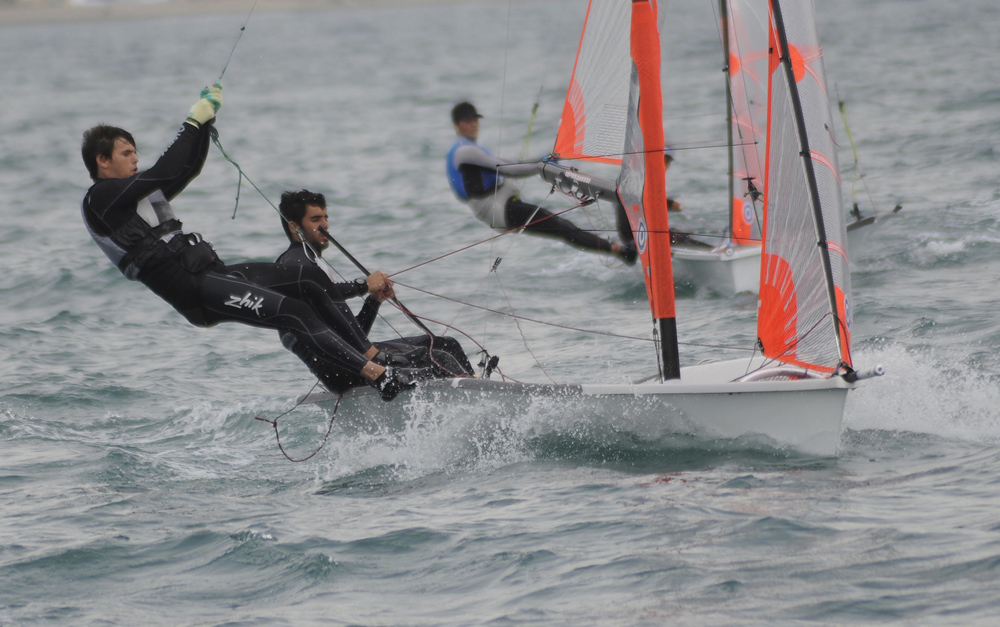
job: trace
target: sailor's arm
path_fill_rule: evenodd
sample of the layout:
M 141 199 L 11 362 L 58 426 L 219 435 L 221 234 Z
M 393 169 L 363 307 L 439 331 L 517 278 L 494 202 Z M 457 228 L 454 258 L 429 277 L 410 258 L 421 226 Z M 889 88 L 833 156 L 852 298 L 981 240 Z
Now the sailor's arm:
M 456 150 L 454 158 L 456 167 L 464 165 L 473 165 L 496 171 L 503 175 L 517 178 L 530 176 L 540 172 L 543 164 L 540 158 L 524 162 L 512 162 L 490 154 L 477 145 L 468 144 L 460 147 Z
M 331 295 L 342 300 L 370 294 L 381 302 L 394 296 L 392 282 L 384 272 L 376 271 L 367 277 L 345 282 L 332 282 L 325 288 Z
M 190 109 L 187 119 L 178 131 L 173 142 L 149 169 L 137 174 L 128 186 L 126 193 L 120 200 L 128 204 L 144 198 L 154 191 L 161 190 L 168 200 L 175 198 L 201 171 L 206 161 L 211 139 L 212 123 L 216 112 L 221 105 L 221 86 L 217 85 L 203 90 L 201 97 Z

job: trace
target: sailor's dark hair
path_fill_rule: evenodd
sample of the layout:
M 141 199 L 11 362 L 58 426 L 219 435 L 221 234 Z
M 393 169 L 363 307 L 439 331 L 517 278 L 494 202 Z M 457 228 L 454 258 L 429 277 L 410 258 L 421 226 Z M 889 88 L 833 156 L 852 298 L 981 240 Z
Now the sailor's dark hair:
M 282 194 L 279 204 L 279 210 L 282 217 L 282 227 L 290 242 L 295 242 L 291 229 L 288 223 L 293 222 L 300 225 L 305 216 L 307 205 L 317 206 L 326 209 L 326 201 L 324 195 L 320 193 L 314 193 L 304 189 L 297 191 L 287 191 Z
M 136 143 L 132 135 L 123 129 L 105 124 L 99 124 L 84 132 L 81 148 L 82 157 L 92 180 L 98 180 L 98 171 L 97 156 L 102 156 L 111 160 L 117 139 L 123 139 L 135 147 Z

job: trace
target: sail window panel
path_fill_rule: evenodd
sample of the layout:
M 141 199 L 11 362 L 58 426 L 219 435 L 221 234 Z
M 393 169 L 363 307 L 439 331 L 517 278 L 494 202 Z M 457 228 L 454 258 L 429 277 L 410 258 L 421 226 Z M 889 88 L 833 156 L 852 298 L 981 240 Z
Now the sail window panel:
M 570 159 L 591 157 L 614 161 L 620 160 L 623 150 L 629 91 L 629 69 L 631 65 L 629 29 L 631 14 L 631 3 L 609 0 L 594 0 L 591 4 L 581 40 L 556 143 L 561 157 Z
M 621 158 L 624 151 L 624 135 L 622 131 L 627 125 L 628 116 L 627 107 L 609 103 L 604 105 L 600 110 L 593 133 L 588 129 L 584 142 L 583 151 L 585 155 Z

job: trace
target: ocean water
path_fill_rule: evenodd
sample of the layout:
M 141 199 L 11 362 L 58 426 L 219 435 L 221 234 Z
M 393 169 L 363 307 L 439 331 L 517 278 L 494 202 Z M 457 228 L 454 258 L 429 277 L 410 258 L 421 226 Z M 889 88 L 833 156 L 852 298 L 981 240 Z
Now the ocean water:
M 849 396 L 839 456 L 814 459 L 785 450 L 616 428 L 614 417 L 588 422 L 556 403 L 474 410 L 436 406 L 419 396 L 386 405 L 386 423 L 361 427 L 337 419 L 325 448 L 306 463 L 287 462 L 269 424 L 313 386 L 307 371 L 269 332 L 233 325 L 197 330 L 140 285 L 125 281 L 88 238 L 78 205 L 89 183 L 78 153 L 81 132 L 101 120 L 131 129 L 147 166 L 169 142 L 199 90 L 221 73 L 247 14 L 0 26 L 0 295 L 0 625 L 472 625 L 995 624 L 1000 614 L 1000 291 L 1000 9 L 993 0 L 844 0 L 816 7 L 832 92 L 844 100 L 863 178 L 858 178 L 842 120 L 837 120 L 846 200 L 885 217 L 853 253 L 855 364 L 883 364 L 888 373 Z M 585 7 L 577 0 L 554 0 L 253 14 L 228 66 L 219 128 L 223 145 L 263 194 L 275 203 L 282 190 L 305 187 L 327 194 L 334 233 L 365 264 L 395 273 L 490 235 L 450 194 L 442 157 L 453 140 L 448 111 L 458 99 L 472 98 L 484 114 L 481 141 L 512 157 L 521 152 L 535 98 L 540 102 L 528 152 L 542 152 L 552 144 Z M 498 240 L 400 274 L 397 280 L 422 290 L 572 327 L 647 337 L 649 316 L 638 271 L 552 242 L 523 236 Z M 666 136 L 679 149 L 668 186 L 686 209 L 678 224 L 713 228 L 726 190 L 715 2 L 662 2 Z M 629 381 L 656 371 L 650 344 L 500 318 L 402 286 L 398 294 L 413 311 L 460 328 L 500 357 L 504 373 L 523 381 Z M 285 247 L 274 209 L 243 181 L 215 147 L 202 174 L 173 205 L 188 228 L 204 233 L 228 261 L 272 259 Z M 682 362 L 730 355 L 753 342 L 755 298 L 684 286 L 677 303 Z M 283 443 L 293 457 L 307 455 L 322 443 L 328 415 L 302 406 L 279 420 Z M 372 333 L 377 339 L 416 332 L 391 310 Z M 538 181 L 526 183 L 524 197 L 566 205 Z M 614 228 L 606 215 L 574 212 L 571 219 L 595 229 Z M 337 270 L 353 278 L 357 272 L 331 252 Z M 498 280 L 487 275 L 499 256 Z

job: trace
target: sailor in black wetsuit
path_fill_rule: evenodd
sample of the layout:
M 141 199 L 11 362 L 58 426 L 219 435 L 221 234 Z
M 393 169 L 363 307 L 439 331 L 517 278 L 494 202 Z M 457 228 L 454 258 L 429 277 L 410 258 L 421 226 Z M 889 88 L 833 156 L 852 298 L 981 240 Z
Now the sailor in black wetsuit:
M 276 260 L 277 264 L 303 268 L 318 268 L 323 251 L 329 246 L 326 200 L 323 194 L 301 190 L 284 192 L 279 205 L 283 229 L 290 242 L 289 248 Z M 374 343 L 380 354 L 375 358 L 384 364 L 400 367 L 430 367 L 435 375 L 441 377 L 471 376 L 474 371 L 459 343 L 455 338 L 424 335 Z M 353 316 L 352 312 L 344 300 L 358 296 L 369 294 L 355 319 L 360 329 L 367 335 L 370 331 L 383 301 L 394 296 L 392 283 L 384 273 L 376 272 L 365 279 L 359 278 L 349 282 L 336 282 L 331 279 L 325 286 L 326 291 L 346 316 Z M 300 358 L 329 390 L 339 392 L 365 384 L 355 371 L 347 370 L 315 353 L 296 330 L 287 329 L 280 332 L 282 344 Z
M 545 162 L 537 158 L 526 163 L 508 162 L 493 155 L 477 144 L 480 114 L 470 102 L 461 102 L 453 107 L 451 115 L 458 138 L 446 157 L 446 166 L 449 182 L 456 197 L 469 205 L 476 217 L 495 229 L 504 230 L 524 225 L 527 233 L 558 238 L 580 249 L 612 254 L 631 264 L 635 262 L 637 254 L 631 239 L 625 240 L 628 244 L 613 243 L 592 233 L 582 230 L 571 222 L 540 207 L 521 201 L 517 189 L 505 181 L 505 177 L 521 178 L 539 173 Z
M 301 341 L 318 355 L 358 374 L 379 390 L 384 400 L 390 400 L 401 390 L 413 386 L 412 374 L 404 369 L 391 369 L 373 361 L 378 352 L 351 316 L 346 316 L 322 290 L 327 277 L 317 268 L 299 268 L 268 263 L 225 265 L 210 244 L 194 233 L 184 233 L 169 203 L 199 174 L 206 159 L 215 115 L 222 103 L 221 84 L 204 89 L 170 146 L 150 169 L 140 173 L 134 138 L 126 130 L 101 124 L 83 133 L 82 157 L 94 182 L 82 202 L 84 224 L 98 245 L 127 278 L 140 281 L 196 326 L 210 326 L 227 321 L 297 332 Z

